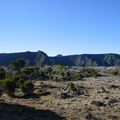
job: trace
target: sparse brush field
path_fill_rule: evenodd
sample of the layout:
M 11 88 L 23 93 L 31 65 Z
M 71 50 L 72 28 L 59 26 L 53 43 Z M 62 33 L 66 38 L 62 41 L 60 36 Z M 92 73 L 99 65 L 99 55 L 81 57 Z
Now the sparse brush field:
M 10 97 L 4 92 L 0 98 L 0 120 L 120 120 L 120 79 L 119 75 L 114 72 L 110 70 L 106 70 L 106 71 L 101 68 L 100 69 L 99 74 L 101 70 L 101 76 L 96 73 L 94 73 L 98 75 L 93 76 L 84 76 L 82 79 L 78 80 L 54 80 L 50 79 L 46 80 L 32 80 L 34 87 L 33 93 L 29 94 L 29 95 L 24 93 L 18 86 L 15 90 L 14 96 Z M 71 73 L 68 76 L 68 72 L 66 77 L 70 77 Z M 51 71 L 52 70 L 49 70 L 51 75 L 53 75 Z

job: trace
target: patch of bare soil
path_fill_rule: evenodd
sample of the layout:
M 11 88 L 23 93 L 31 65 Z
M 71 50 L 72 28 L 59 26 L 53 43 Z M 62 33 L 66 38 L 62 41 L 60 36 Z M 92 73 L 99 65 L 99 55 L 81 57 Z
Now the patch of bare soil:
M 3 120 L 120 120 L 120 81 L 114 77 L 99 77 L 95 78 L 87 78 L 83 81 L 72 81 L 77 85 L 82 87 L 85 91 L 85 93 L 80 95 L 75 95 L 64 99 L 59 97 L 58 92 L 62 90 L 60 89 L 62 88 L 70 82 L 62 82 L 46 81 L 42 83 L 45 83 L 41 86 L 39 81 L 38 80 L 35 84 L 36 88 L 35 93 L 31 96 L 23 96 L 21 92 L 19 91 L 16 92 L 16 97 L 12 98 L 10 98 L 5 95 L 3 95 L 0 99 L 0 119 Z

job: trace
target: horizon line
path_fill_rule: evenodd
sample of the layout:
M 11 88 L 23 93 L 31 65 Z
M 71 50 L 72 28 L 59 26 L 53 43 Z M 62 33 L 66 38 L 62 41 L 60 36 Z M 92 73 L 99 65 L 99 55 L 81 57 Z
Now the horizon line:
M 97 55 L 110 54 L 115 54 L 120 55 L 119 53 L 110 52 L 102 53 L 83 53 L 77 54 L 79 53 L 74 54 L 70 54 L 64 55 L 57 53 L 59 54 L 52 56 L 54 55 L 50 56 L 45 52 L 40 50 L 37 51 L 23 51 L 9 52 L 4 52 L 0 53 L 1 54 L 13 54 L 26 53 L 28 52 L 33 53 L 42 52 L 46 54 L 50 57 L 56 57 L 60 55 L 61 56 L 68 56 L 81 55 Z

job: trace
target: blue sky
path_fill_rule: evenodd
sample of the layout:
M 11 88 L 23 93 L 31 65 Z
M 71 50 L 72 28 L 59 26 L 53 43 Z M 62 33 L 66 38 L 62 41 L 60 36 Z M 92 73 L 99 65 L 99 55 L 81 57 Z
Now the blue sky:
M 66 55 L 70 54 L 97 53 L 119 53 L 120 49 L 120 0 L 0 0 L 0 53 L 10 52 L 29 51 L 36 51 L 41 50 L 47 53 L 48 55 L 53 56 L 60 54 Z

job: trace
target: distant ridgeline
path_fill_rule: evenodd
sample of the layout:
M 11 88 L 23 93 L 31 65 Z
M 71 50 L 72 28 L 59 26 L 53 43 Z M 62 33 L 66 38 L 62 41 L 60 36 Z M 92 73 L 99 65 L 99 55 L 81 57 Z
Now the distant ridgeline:
M 0 65 L 7 65 L 11 64 L 11 62 L 15 61 L 17 59 L 24 59 L 26 61 L 27 65 L 52 65 L 56 64 L 70 66 L 119 66 L 120 64 L 120 55 L 118 54 L 88 54 L 76 55 L 72 55 L 66 56 L 58 55 L 54 57 L 50 57 L 45 53 L 41 51 L 37 51 L 39 52 L 28 52 L 14 53 L 10 53 L 0 54 Z

